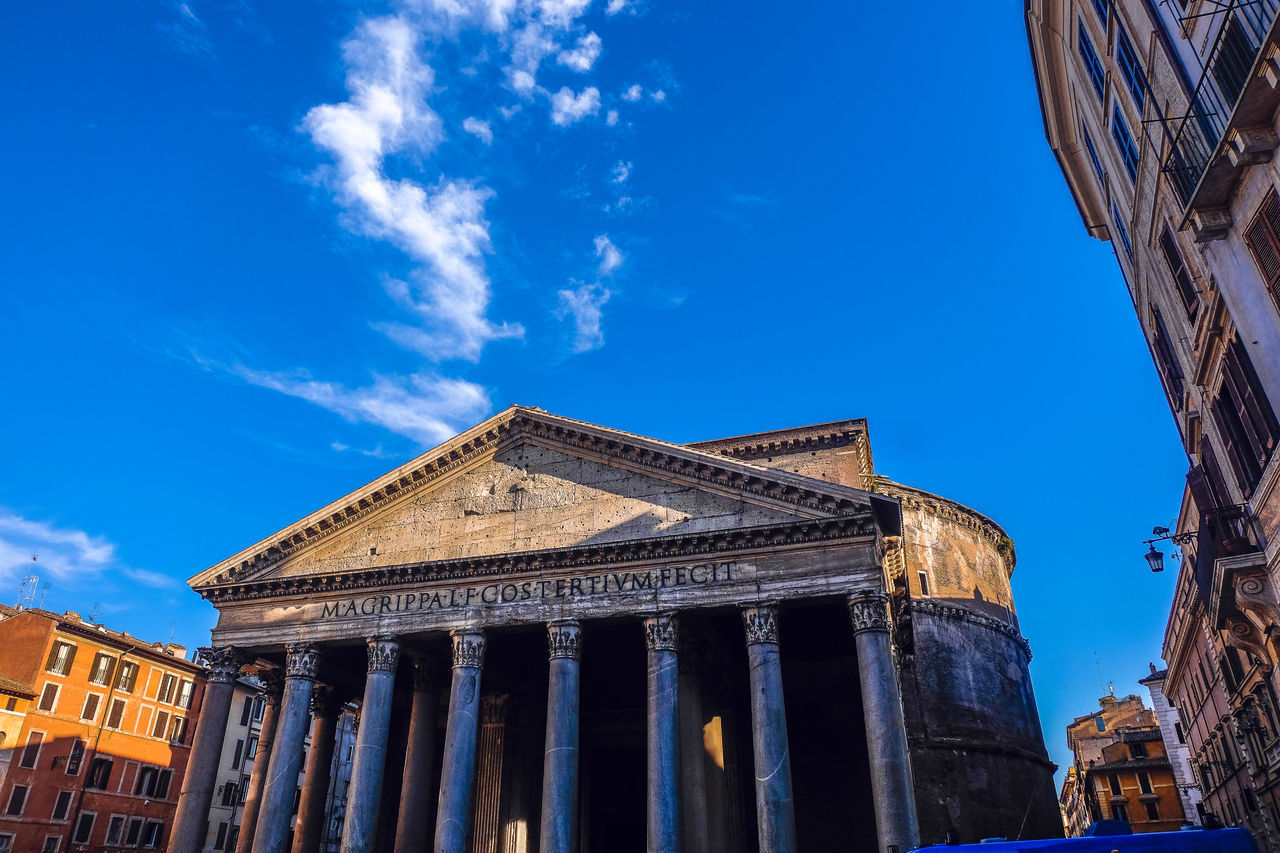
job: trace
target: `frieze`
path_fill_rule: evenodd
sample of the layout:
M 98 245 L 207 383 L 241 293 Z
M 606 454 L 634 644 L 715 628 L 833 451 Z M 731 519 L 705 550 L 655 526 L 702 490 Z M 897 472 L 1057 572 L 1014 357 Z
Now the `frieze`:
M 403 474 L 382 484 L 357 501 L 278 540 L 218 575 L 213 582 L 220 584 L 232 583 L 242 575 L 266 570 L 297 551 L 302 546 L 318 542 L 467 465 L 483 455 L 491 454 L 522 440 L 561 450 L 569 450 L 600 461 L 620 463 L 636 471 L 659 471 L 679 478 L 737 492 L 745 492 L 771 501 L 825 514 L 862 515 L 868 509 L 849 498 L 820 493 L 803 485 L 805 479 L 770 470 L 743 471 L 716 464 L 715 455 L 671 445 L 669 451 L 644 438 L 644 446 L 631 443 L 639 437 L 603 435 L 590 426 L 562 418 L 550 423 L 529 414 L 518 414 Z M 690 458 L 691 452 L 703 458 Z
M 1031 656 L 1030 644 L 1013 625 L 990 616 L 973 611 L 967 608 L 930 599 L 915 599 L 910 602 L 909 608 L 912 613 L 929 615 L 936 618 L 964 622 L 1001 634 L 1018 644 L 1030 660 Z
M 452 653 L 453 667 L 468 667 L 483 668 L 486 645 L 486 639 L 483 632 L 476 630 L 452 631 Z
M 206 599 L 214 602 L 254 600 L 296 595 L 315 595 L 342 590 L 353 590 L 426 580 L 459 579 L 516 573 L 535 573 L 652 560 L 695 559 L 722 554 L 809 544 L 821 544 L 876 536 L 875 522 L 870 513 L 860 515 L 821 519 L 611 543 L 412 563 L 347 572 L 275 578 L 205 588 L 198 591 Z
M 286 678 L 294 678 L 305 679 L 314 681 L 316 678 L 320 654 L 318 646 L 308 643 L 291 643 L 286 646 Z
M 550 659 L 565 658 L 576 660 L 580 659 L 582 638 L 581 633 L 581 624 L 576 620 L 560 620 L 548 624 L 548 653 Z
M 234 683 L 239 676 L 243 661 L 241 655 L 238 650 L 232 647 L 219 648 L 201 647 L 198 651 L 198 657 L 208 669 L 208 682 L 213 683 L 220 683 L 225 684 Z
M 669 651 L 676 652 L 678 648 L 678 618 L 676 614 L 672 613 L 644 618 L 644 627 L 647 645 L 649 651 Z
M 889 597 L 886 593 L 874 590 L 861 590 L 848 598 L 848 607 L 853 628 L 855 635 L 869 631 L 889 631 L 888 609 Z
M 742 615 L 747 645 L 764 644 L 778 644 L 779 640 L 778 631 L 778 608 L 776 604 L 764 604 L 742 609 Z
M 567 577 L 449 588 L 354 598 L 311 605 L 312 611 L 318 610 L 319 619 L 340 619 L 467 608 L 479 605 L 503 605 L 573 599 L 622 593 L 650 592 L 671 588 L 726 584 L 734 581 L 735 564 L 725 564 L 670 567 L 645 571 L 608 572 L 584 577 Z
M 366 640 L 367 646 L 368 668 L 369 672 L 381 671 L 394 673 L 397 667 L 400 648 L 399 643 L 389 637 L 373 637 Z

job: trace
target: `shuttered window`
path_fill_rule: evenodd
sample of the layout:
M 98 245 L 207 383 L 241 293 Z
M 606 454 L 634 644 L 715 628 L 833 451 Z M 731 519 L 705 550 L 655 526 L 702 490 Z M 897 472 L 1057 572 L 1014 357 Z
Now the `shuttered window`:
M 1190 272 L 1185 264 L 1178 248 L 1176 240 L 1167 225 L 1160 235 L 1159 244 L 1189 319 L 1194 319 L 1197 313 L 1199 305 L 1199 298 L 1191 278 Z
M 1255 488 L 1280 436 L 1280 425 L 1255 373 L 1248 355 L 1237 337 L 1231 343 L 1224 358 L 1222 383 L 1211 405 L 1212 413 L 1226 447 L 1228 458 L 1243 492 L 1248 496 Z
M 35 768 L 37 764 L 40 748 L 44 738 L 44 733 L 35 731 L 29 733 L 27 742 L 20 757 L 19 766 L 23 768 Z
M 65 675 L 69 672 L 75 658 L 76 646 L 61 642 L 55 642 L 50 652 L 46 665 L 46 670 L 58 675 Z
M 1268 194 L 1245 233 L 1246 240 L 1266 284 L 1274 300 L 1280 305 L 1280 242 L 1280 199 L 1274 187 Z
M 1183 407 L 1184 386 L 1183 381 L 1184 376 L 1174 353 L 1170 337 L 1159 311 L 1153 304 L 1150 308 L 1154 326 L 1153 347 L 1162 379 L 1165 384 L 1167 394 L 1175 411 L 1181 411 Z
M 107 722 L 107 726 L 113 729 L 117 729 L 121 728 L 122 722 L 126 707 L 126 702 L 122 699 L 114 699 Z

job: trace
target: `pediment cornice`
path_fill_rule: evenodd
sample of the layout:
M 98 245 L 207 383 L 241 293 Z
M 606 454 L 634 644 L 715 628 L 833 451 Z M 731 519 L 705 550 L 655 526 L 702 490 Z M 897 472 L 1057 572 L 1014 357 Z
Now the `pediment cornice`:
M 352 571 L 213 583 L 199 588 L 200 595 L 215 604 L 268 598 L 304 596 L 420 583 L 577 570 L 600 566 L 625 566 L 647 563 L 714 560 L 729 557 L 739 558 L 757 551 L 774 551 L 861 540 L 876 548 L 876 559 L 882 558 L 883 540 L 877 538 L 878 530 L 874 512 L 870 508 L 849 515 L 675 536 L 645 538 L 620 542 L 393 565 Z
M 505 447 L 525 441 L 633 471 L 785 509 L 813 519 L 861 514 L 870 510 L 870 495 L 858 490 L 752 464 L 734 458 L 640 436 L 547 413 L 541 409 L 513 406 L 371 483 L 188 580 L 197 591 L 261 577 L 283 561 L 419 491 L 431 487 L 482 462 Z

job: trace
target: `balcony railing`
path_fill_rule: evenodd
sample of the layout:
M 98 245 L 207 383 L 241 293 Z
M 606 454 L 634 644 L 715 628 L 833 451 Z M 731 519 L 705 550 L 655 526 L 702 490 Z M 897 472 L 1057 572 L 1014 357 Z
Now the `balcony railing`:
M 1220 9 L 1207 14 L 1223 17 L 1188 110 L 1177 125 L 1171 150 L 1164 168 L 1184 207 L 1188 204 L 1228 127 L 1234 110 L 1280 7 L 1280 0 L 1228 0 Z
M 1262 551 L 1265 545 L 1258 521 L 1250 511 L 1247 503 L 1213 509 L 1202 514 L 1193 554 L 1196 578 L 1207 599 L 1213 599 L 1213 587 L 1217 560 L 1221 558 L 1241 556 Z

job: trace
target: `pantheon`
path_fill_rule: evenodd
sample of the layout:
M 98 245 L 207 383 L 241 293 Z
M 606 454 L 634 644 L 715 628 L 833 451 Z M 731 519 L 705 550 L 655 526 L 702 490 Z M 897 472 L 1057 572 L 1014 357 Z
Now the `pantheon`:
M 901 851 L 942 840 L 1061 836 L 1058 808 L 1028 672 L 1030 649 L 1019 629 L 1010 587 L 1014 543 L 994 521 L 958 503 L 876 474 L 865 419 L 677 445 L 516 405 L 191 578 L 190 585 L 220 612 L 205 659 L 210 673 L 170 848 L 175 853 L 199 851 L 234 681 L 242 673 L 258 673 L 270 705 L 241 830 L 241 852 L 315 851 L 332 746 L 335 699 L 360 703 L 342 843 L 343 853 L 433 851 L 440 853 L 739 853 L 743 851 Z M 298 773 L 306 772 L 293 824 Z

